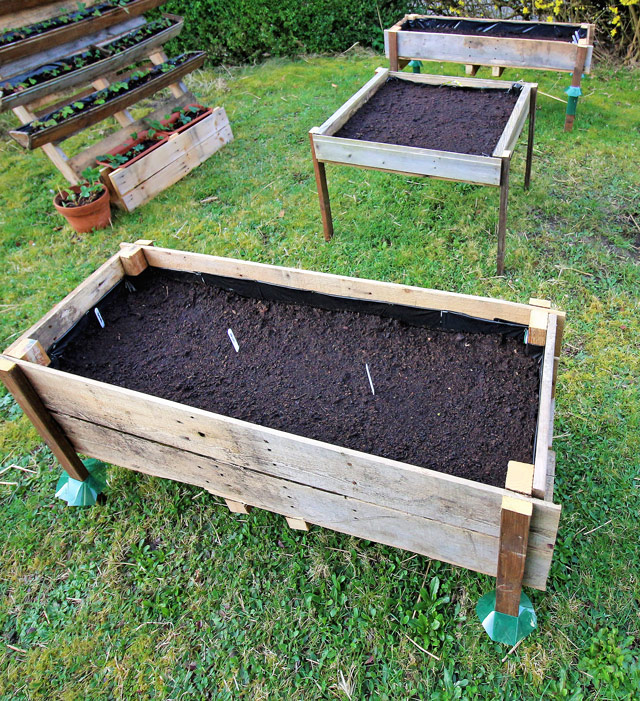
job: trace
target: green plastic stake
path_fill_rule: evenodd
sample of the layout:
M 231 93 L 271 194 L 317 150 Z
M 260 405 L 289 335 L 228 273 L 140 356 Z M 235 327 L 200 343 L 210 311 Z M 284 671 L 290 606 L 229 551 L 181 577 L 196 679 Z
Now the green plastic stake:
M 576 116 L 578 100 L 582 93 L 580 86 L 570 86 L 564 91 L 568 96 L 568 102 L 566 112 L 567 115 L 571 115 Z
M 495 590 L 481 597 L 476 607 L 476 612 L 486 632 L 493 641 L 502 643 L 511 646 L 515 645 L 533 631 L 537 626 L 537 620 L 532 603 L 525 593 L 521 593 L 518 617 L 495 611 L 496 595 Z
M 412 72 L 415 73 L 419 73 L 421 72 L 422 62 L 418 60 L 411 60 L 408 64 L 409 67 L 412 68 Z
M 90 506 L 96 503 L 97 497 L 104 489 L 106 485 L 106 464 L 97 460 L 90 459 L 83 462 L 90 474 L 88 478 L 83 481 L 72 478 L 65 471 L 60 477 L 57 484 L 55 496 L 66 501 L 69 506 Z

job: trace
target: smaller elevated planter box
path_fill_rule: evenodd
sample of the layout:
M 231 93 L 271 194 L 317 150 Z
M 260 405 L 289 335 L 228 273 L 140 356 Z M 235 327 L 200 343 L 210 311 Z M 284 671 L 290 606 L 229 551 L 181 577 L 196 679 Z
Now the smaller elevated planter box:
M 579 89 L 582 73 L 590 73 L 595 31 L 595 25 L 586 23 L 581 24 L 446 17 L 431 15 L 408 14 L 384 33 L 385 50 L 392 71 L 400 70 L 409 60 L 441 61 L 467 64 L 468 75 L 474 75 L 480 66 L 492 66 L 494 76 L 499 77 L 505 67 L 523 68 L 569 72 L 573 74 L 572 87 Z M 574 112 L 564 125 L 569 130 L 573 123 Z
M 330 163 L 360 167 L 413 176 L 421 176 L 500 187 L 500 195 L 497 256 L 497 271 L 500 276 L 504 270 L 504 262 L 510 163 L 513 152 L 528 117 L 529 127 L 524 187 L 529 188 L 533 146 L 537 84 L 440 76 L 407 74 L 378 68 L 374 77 L 319 127 L 311 128 L 310 137 L 325 239 L 330 240 L 334 232 L 324 163 Z M 473 118 L 468 117 L 466 103 L 472 92 L 488 98 L 486 108 L 493 109 L 493 103 L 512 91 L 513 106 L 509 114 L 502 106 L 501 117 L 503 126 L 487 112 L 487 116 L 477 108 Z M 362 114 L 374 97 L 389 89 L 392 82 L 395 91 L 393 98 L 385 97 L 377 107 L 378 113 L 360 128 L 349 128 L 350 137 L 343 136 L 345 129 Z M 463 147 L 452 137 L 448 109 L 468 142 L 466 152 L 458 152 Z M 449 149 L 418 147 L 416 141 L 423 143 L 449 142 Z M 397 126 L 406 126 L 408 135 L 404 141 L 395 140 Z M 403 106 L 405 99 L 419 105 L 409 115 Z M 384 144 L 370 132 L 387 132 Z M 485 137 L 486 127 L 495 127 L 493 137 Z M 416 95 L 415 85 L 424 86 L 424 95 Z M 440 112 L 437 120 L 431 116 L 436 109 Z M 423 119 L 419 130 L 413 126 Z M 398 111 L 390 114 L 395 105 Z
M 122 249 L 0 355 L 0 376 L 71 476 L 86 479 L 86 471 L 74 451 L 133 470 L 194 485 L 225 498 L 234 511 L 252 506 L 283 514 L 295 525 L 315 524 L 424 555 L 498 577 L 498 590 L 513 602 L 523 584 L 545 590 L 561 509 L 552 502 L 554 457 L 552 452 L 554 376 L 565 317 L 537 299 L 525 304 L 156 248 L 146 242 L 122 245 Z M 458 371 L 473 374 L 474 382 L 452 395 L 440 390 L 429 399 L 409 376 L 411 400 L 430 419 L 416 422 L 418 432 L 435 430 L 442 438 L 465 430 L 460 417 L 478 408 L 491 422 L 498 409 L 504 417 L 489 430 L 496 448 L 521 427 L 521 410 L 531 430 L 519 462 L 498 466 L 507 477 L 496 487 L 487 482 L 485 462 L 496 462 L 485 431 L 478 432 L 465 449 L 478 479 L 455 476 L 460 458 L 454 450 L 447 465 L 432 457 L 436 441 L 423 434 L 425 449 L 416 451 L 414 460 L 433 469 L 395 459 L 382 456 L 344 446 L 344 442 L 361 444 L 362 432 L 344 429 L 342 404 L 354 393 L 360 403 L 363 431 L 379 412 L 385 425 L 386 407 L 395 407 L 393 421 L 408 426 L 412 418 L 387 387 L 379 366 L 371 365 L 376 392 L 371 395 L 365 372 L 365 359 L 356 352 L 336 357 L 334 344 L 314 362 L 292 353 L 293 365 L 271 362 L 273 352 L 288 352 L 279 331 L 258 336 L 277 305 L 309 320 L 311 346 L 324 340 L 315 320 L 352 314 L 354 348 L 367 343 L 371 353 L 389 338 L 384 328 L 414 339 L 417 358 L 426 363 L 435 334 L 443 344 L 459 344 Z M 141 373 L 128 370 L 130 355 L 117 362 L 110 354 L 103 366 L 119 368 L 121 384 L 160 376 L 162 393 L 195 390 L 228 368 L 250 373 L 252 364 L 264 357 L 268 369 L 244 384 L 268 396 L 264 419 L 251 422 L 197 407 L 201 400 L 182 403 L 49 366 L 48 352 L 59 363 L 70 363 L 76 339 L 81 339 L 80 360 L 88 338 L 102 350 L 109 332 L 120 350 L 125 338 L 110 326 L 119 318 L 142 319 L 148 306 L 138 305 L 135 294 L 150 294 L 165 311 L 172 300 L 179 320 L 188 306 L 208 336 L 203 345 L 183 331 L 175 337 L 179 349 L 174 366 Z M 526 366 L 529 390 L 507 392 L 520 408 L 515 416 L 484 400 L 484 374 L 474 374 L 466 344 L 481 344 L 495 354 L 498 378 L 504 367 L 497 354 L 502 352 Z M 297 401 L 289 405 L 281 393 L 303 391 L 298 379 L 315 373 L 322 388 L 324 367 L 357 373 L 357 380 L 346 378 L 326 386 L 307 414 L 311 419 L 298 434 L 264 425 L 301 416 Z M 137 349 L 155 346 L 155 333 L 168 334 L 165 312 L 148 311 L 154 332 L 135 324 L 127 336 Z M 253 309 L 252 331 L 239 334 L 239 352 L 235 353 L 227 334 L 228 318 L 238 319 L 230 309 Z M 333 418 L 340 437 L 340 445 L 302 435 L 316 430 L 322 416 Z M 188 375 L 183 365 L 206 354 L 206 376 Z M 215 298 L 221 315 L 216 321 L 195 301 Z M 508 516 L 513 512 L 525 528 L 514 541 Z M 436 415 L 435 402 L 447 401 L 458 409 Z M 102 330 L 95 324 L 97 307 L 103 310 L 107 324 Z M 173 284 L 180 286 L 191 301 L 185 308 Z M 509 384 L 524 382 L 522 374 L 509 373 Z M 202 396 L 217 402 L 220 393 L 207 390 Z M 226 386 L 224 396 L 234 396 L 234 386 Z M 238 406 L 251 410 L 254 403 L 242 401 Z M 432 374 L 420 372 L 419 385 Z M 340 316 L 334 328 L 345 328 Z
M 216 107 L 204 119 L 196 121 L 180 132 L 175 132 L 146 154 L 117 169 L 106 168 L 102 173 L 102 180 L 109 190 L 114 203 L 121 208 L 130 212 L 150 200 L 158 194 L 178 181 L 233 139 L 233 134 L 224 108 Z

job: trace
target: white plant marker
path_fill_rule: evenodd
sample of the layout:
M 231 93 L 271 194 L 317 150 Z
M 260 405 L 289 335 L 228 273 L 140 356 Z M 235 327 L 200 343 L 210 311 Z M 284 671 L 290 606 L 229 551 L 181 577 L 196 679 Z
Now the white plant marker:
M 94 308 L 94 312 L 98 321 L 100 325 L 104 330 L 105 326 L 105 323 L 101 314 L 98 308 Z
M 365 366 L 368 378 L 372 393 L 375 397 L 375 391 L 371 375 L 368 364 L 365 364 Z
M 229 327 L 227 334 L 228 333 L 229 338 L 237 354 L 238 351 L 239 353 L 239 345 L 233 332 Z

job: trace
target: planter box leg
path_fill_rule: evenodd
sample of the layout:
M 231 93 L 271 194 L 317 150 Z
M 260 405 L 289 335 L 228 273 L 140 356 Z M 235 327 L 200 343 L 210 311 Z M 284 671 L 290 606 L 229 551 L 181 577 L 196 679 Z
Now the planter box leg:
M 576 60 L 576 65 L 573 72 L 571 86 L 564 91 L 568 96 L 568 102 L 566 112 L 564 131 L 572 131 L 577 109 L 578 100 L 582 93 L 581 88 L 581 81 L 587 55 L 588 49 L 585 45 L 585 47 L 579 47 Z
M 530 185 L 531 171 L 532 163 L 535 125 L 537 94 L 537 87 L 531 89 L 530 97 L 529 120 L 526 163 L 524 186 L 528 191 Z
M 492 69 L 492 77 L 496 78 L 500 78 L 502 75 L 505 69 L 505 67 L 499 66 L 493 66 Z
M 331 210 L 326 175 L 325 164 L 318 161 L 316 157 L 312 134 L 310 134 L 312 155 L 315 175 L 321 212 L 325 240 L 330 241 L 333 235 L 333 227 Z
M 503 156 L 501 166 L 499 218 L 498 229 L 497 254 L 497 276 L 503 275 L 504 271 L 504 263 L 506 239 L 507 214 L 509 185 L 509 173 L 511 152 L 507 152 L 507 155 Z
M 94 504 L 105 485 L 103 464 L 93 460 L 82 462 L 63 431 L 51 415 L 18 365 L 7 358 L 0 358 L 0 378 L 54 455 L 65 471 L 58 483 L 55 494 L 73 506 Z
M 465 67 L 465 71 L 466 75 L 472 77 L 476 75 L 481 66 L 479 65 L 470 64 L 466 64 Z

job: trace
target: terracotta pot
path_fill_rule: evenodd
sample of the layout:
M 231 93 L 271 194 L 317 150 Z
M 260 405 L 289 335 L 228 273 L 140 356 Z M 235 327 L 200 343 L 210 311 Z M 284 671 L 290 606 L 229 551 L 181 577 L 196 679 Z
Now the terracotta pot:
M 186 109 L 192 107 L 200 110 L 204 110 L 206 111 L 185 125 L 181 125 L 177 128 L 173 128 L 177 122 L 180 115 L 179 111 L 173 112 L 169 118 L 161 120 L 161 123 L 173 134 L 180 133 L 196 124 L 206 118 L 213 112 L 213 108 L 206 108 L 205 106 L 195 103 L 186 105 L 183 109 Z
M 53 204 L 57 211 L 65 217 L 72 228 L 78 233 L 88 233 L 95 229 L 102 229 L 108 226 L 111 222 L 110 199 L 108 190 L 103 184 L 103 193 L 95 200 L 87 204 L 79 206 L 64 207 L 60 204 L 62 197 L 66 196 L 68 192 L 59 193 L 54 197 Z M 70 190 L 77 193 L 80 191 L 80 186 L 71 186 Z
M 95 159 L 97 163 L 106 167 L 112 171 L 118 168 L 125 168 L 132 164 L 163 144 L 169 136 L 169 132 L 157 131 L 153 139 L 157 138 L 157 143 L 153 144 L 126 163 L 118 166 L 114 166 L 107 161 Z M 120 155 L 125 153 L 137 145 L 149 139 L 148 134 L 148 130 L 138 132 L 138 137 L 135 139 L 129 138 L 118 147 L 107 152 L 109 155 Z

